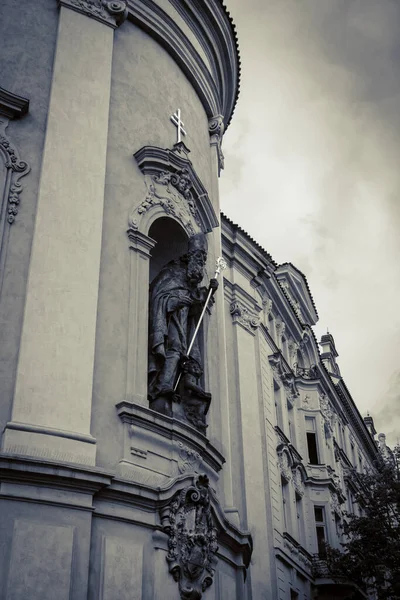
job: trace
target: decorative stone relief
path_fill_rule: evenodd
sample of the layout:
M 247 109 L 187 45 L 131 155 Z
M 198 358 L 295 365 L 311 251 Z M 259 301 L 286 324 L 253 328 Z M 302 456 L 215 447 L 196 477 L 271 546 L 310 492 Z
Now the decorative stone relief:
M 312 564 L 311 560 L 306 557 L 302 552 L 300 552 L 298 558 L 304 565 L 308 570 L 311 570 Z
M 304 486 L 302 473 L 300 468 L 298 466 L 293 469 L 292 470 L 292 479 L 293 485 L 295 489 L 296 494 L 301 497 L 304 495 Z
M 211 138 L 210 145 L 216 145 L 217 149 L 218 163 L 219 173 L 224 167 L 224 156 L 222 150 L 222 144 L 224 129 L 224 123 L 222 115 L 217 115 L 209 119 L 209 133 Z
M 271 315 L 273 306 L 273 303 L 271 299 L 267 297 L 264 297 L 262 300 L 262 304 L 267 318 Z
M 300 349 L 302 349 L 309 343 L 310 339 L 310 338 L 308 333 L 304 331 L 303 334 L 302 339 L 300 342 Z
M 296 556 L 299 554 L 299 549 L 291 542 L 287 539 L 285 538 L 283 543 L 284 545 L 290 552 Z
M 232 316 L 234 323 L 238 323 L 244 327 L 248 331 L 252 333 L 259 327 L 260 323 L 260 317 L 245 306 L 242 302 L 236 300 L 230 304 L 230 313 Z
M 340 503 L 338 496 L 339 495 L 335 492 L 330 491 L 330 503 L 331 511 L 334 515 L 336 513 L 340 518 L 342 515 L 342 511 Z
M 82 13 L 114 28 L 117 27 L 123 23 L 127 16 L 127 3 L 123 0 L 58 0 L 60 5 L 66 6 L 72 9 Z
M 288 343 L 289 356 L 291 361 L 293 361 L 295 360 L 297 356 L 297 352 L 299 349 L 299 344 L 297 344 L 290 336 Z
M 194 472 L 198 470 L 201 463 L 201 455 L 196 451 L 188 447 L 181 442 L 178 442 L 179 455 L 178 466 L 180 473 L 184 473 L 193 471 Z
M 292 479 L 292 472 L 291 467 L 293 462 L 290 451 L 287 445 L 283 444 L 279 444 L 277 448 L 278 460 L 278 464 L 280 471 L 282 477 L 288 482 Z
M 216 562 L 216 553 L 218 549 L 217 538 L 217 530 L 214 526 L 210 503 L 209 481 L 207 475 L 201 475 L 194 478 L 194 483 L 184 488 L 163 512 L 162 517 L 163 529 L 168 535 L 168 553 L 166 558 L 169 565 L 169 571 L 178 585 L 181 600 L 200 600 L 205 590 L 212 585 Z
M 281 319 L 277 318 L 276 323 L 276 328 L 277 334 L 279 339 L 281 339 L 285 331 L 286 327 L 286 325 Z
M 299 302 L 293 300 L 292 303 L 292 305 L 296 315 L 300 321 L 301 322 L 303 322 L 303 319 L 301 310 Z
M 325 394 L 319 396 L 319 400 L 320 408 L 324 423 L 325 434 L 330 437 L 333 433 L 334 417 L 334 412 L 332 408 L 331 404 Z
M 200 230 L 200 221 L 193 197 L 190 191 L 192 184 L 188 169 L 183 169 L 175 173 L 171 173 L 163 171 L 158 174 L 144 176 L 147 189 L 147 194 L 145 200 L 131 212 L 129 223 L 131 228 L 137 230 L 139 226 L 140 217 L 152 208 L 159 205 L 167 214 L 175 216 L 182 224 L 189 236 L 193 236 L 196 232 L 192 222 L 193 218 Z
M 22 160 L 19 155 L 18 151 L 9 138 L 6 133 L 6 129 L 8 125 L 8 119 L 4 118 L 0 116 L 0 155 L 3 154 L 5 161 L 5 167 L 11 171 L 11 181 L 8 193 L 7 203 L 6 218 L 10 226 L 14 222 L 17 214 L 20 201 L 20 195 L 23 188 L 20 179 L 26 175 L 30 170 L 28 163 Z

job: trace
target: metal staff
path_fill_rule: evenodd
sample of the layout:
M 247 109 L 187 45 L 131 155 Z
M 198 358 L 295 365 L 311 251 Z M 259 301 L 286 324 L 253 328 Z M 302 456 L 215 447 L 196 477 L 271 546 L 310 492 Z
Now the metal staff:
M 189 356 L 192 349 L 198 332 L 212 294 L 213 290 L 210 288 L 204 305 L 200 316 L 187 352 L 187 356 Z M 217 280 L 219 273 L 227 268 L 227 264 L 223 257 L 219 257 L 216 261 L 216 269 L 214 277 Z M 176 383 L 174 387 L 174 393 L 179 385 L 179 383 L 183 372 L 180 372 Z

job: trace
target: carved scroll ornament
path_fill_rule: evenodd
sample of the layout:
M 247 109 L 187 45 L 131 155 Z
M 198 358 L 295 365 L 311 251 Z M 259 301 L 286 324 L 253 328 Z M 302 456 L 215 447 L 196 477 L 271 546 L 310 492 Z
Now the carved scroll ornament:
M 169 565 L 169 570 L 174 579 L 178 583 L 181 600 L 200 600 L 205 590 L 212 585 L 216 561 L 215 555 L 218 549 L 217 538 L 217 531 L 214 526 L 211 511 L 209 487 L 209 481 L 207 475 L 201 475 L 194 478 L 194 483 L 184 488 L 173 500 L 162 516 L 165 531 L 168 535 L 168 553 L 166 558 Z
M 82 13 L 114 28 L 117 27 L 123 23 L 127 16 L 127 4 L 125 0 L 59 0 L 59 4 L 65 6 Z
M 230 313 L 232 316 L 234 323 L 238 323 L 244 327 L 248 331 L 252 333 L 259 327 L 260 323 L 260 317 L 245 306 L 242 302 L 238 301 L 233 301 L 230 306 Z
M 224 155 L 222 149 L 222 144 L 224 129 L 224 123 L 222 115 L 217 115 L 209 119 L 209 132 L 211 141 L 211 145 L 215 145 L 217 149 L 218 163 L 218 167 L 219 173 L 224 167 Z
M 195 235 L 196 231 L 193 225 L 194 220 L 200 231 L 200 221 L 197 209 L 190 189 L 192 185 L 189 173 L 187 169 L 183 169 L 175 173 L 165 172 L 163 171 L 158 174 L 144 176 L 147 190 L 146 198 L 132 212 L 130 216 L 129 223 L 131 228 L 137 230 L 142 216 L 154 207 L 158 206 L 162 208 L 166 214 L 176 217 L 182 224 L 189 236 Z
M 20 200 L 20 195 L 23 188 L 20 179 L 26 175 L 30 170 L 28 163 L 22 160 L 19 155 L 18 151 L 6 134 L 6 130 L 8 123 L 8 119 L 5 119 L 0 116 L 0 155 L 3 154 L 6 169 L 10 170 L 11 174 L 11 179 L 7 201 L 6 218 L 10 226 L 14 222 L 18 211 Z

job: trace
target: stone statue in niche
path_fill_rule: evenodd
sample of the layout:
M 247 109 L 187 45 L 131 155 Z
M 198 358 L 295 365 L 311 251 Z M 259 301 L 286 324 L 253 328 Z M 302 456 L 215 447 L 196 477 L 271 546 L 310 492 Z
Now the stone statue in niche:
M 150 285 L 149 304 L 149 349 L 148 372 L 148 396 L 151 409 L 164 414 L 186 420 L 204 433 L 205 429 L 205 416 L 212 397 L 202 389 L 199 381 L 203 373 L 201 352 L 198 337 L 196 338 L 188 358 L 187 352 L 208 293 L 208 289 L 200 285 L 203 278 L 207 255 L 207 241 L 203 232 L 188 238 L 188 252 L 178 259 L 171 261 L 161 269 Z M 211 279 L 210 288 L 214 294 L 219 284 L 216 279 Z M 175 389 L 179 377 L 179 388 Z

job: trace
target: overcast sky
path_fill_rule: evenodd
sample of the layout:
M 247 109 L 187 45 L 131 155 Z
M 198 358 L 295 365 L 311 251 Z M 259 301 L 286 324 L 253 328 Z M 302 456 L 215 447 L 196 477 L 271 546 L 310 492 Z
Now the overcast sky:
M 220 178 L 222 210 L 247 231 L 279 262 L 290 261 L 306 274 L 321 319 L 315 329 L 318 340 L 328 327 L 335 339 L 341 372 L 362 415 L 369 410 L 374 418 L 376 429 L 387 433 L 387 440 L 392 446 L 400 436 L 400 33 L 400 1 L 392 0 L 224 0 L 237 27 L 242 63 L 241 93 L 233 119 L 224 139 L 225 168 Z

